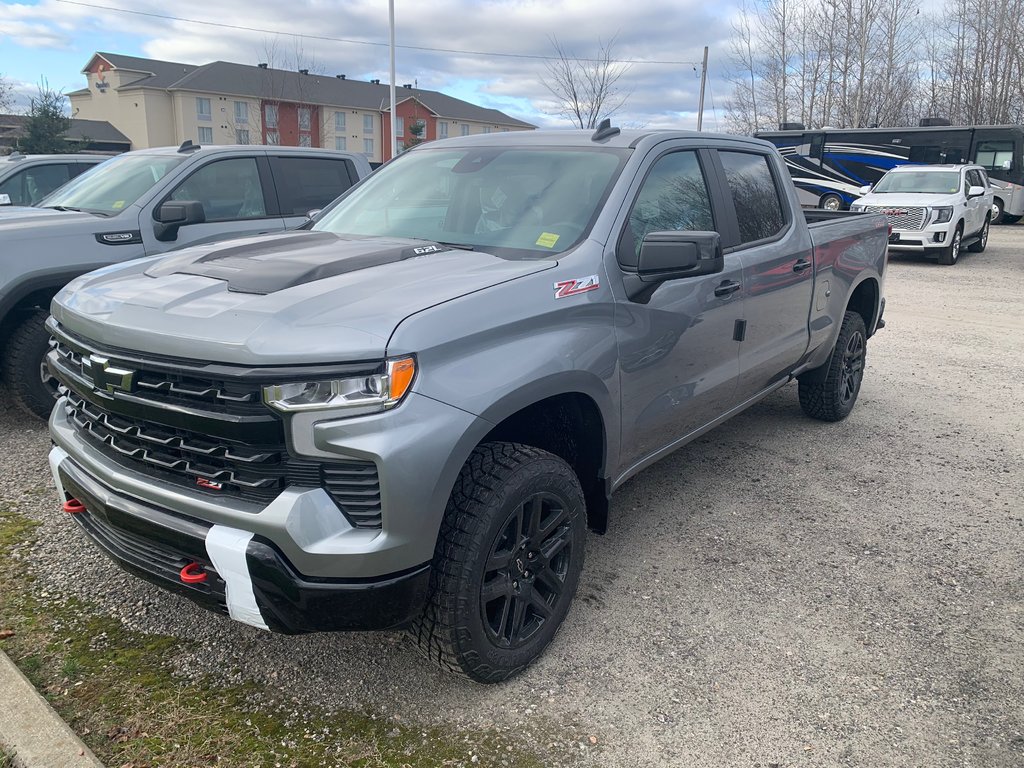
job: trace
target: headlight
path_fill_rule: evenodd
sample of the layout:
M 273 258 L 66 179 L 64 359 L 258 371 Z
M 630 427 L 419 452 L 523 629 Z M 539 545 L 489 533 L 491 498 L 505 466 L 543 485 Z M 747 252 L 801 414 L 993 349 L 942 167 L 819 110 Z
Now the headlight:
M 410 388 L 416 369 L 414 358 L 409 357 L 387 361 L 384 372 L 366 376 L 303 382 L 293 382 L 263 387 L 263 397 L 266 404 L 285 413 L 332 409 L 349 410 L 348 416 L 362 415 L 386 410 L 398 404 Z
M 953 207 L 937 207 L 933 209 L 935 217 L 934 219 L 934 223 L 943 223 L 948 222 L 952 219 Z
M 856 204 L 851 204 L 850 206 L 850 210 L 853 211 L 863 211 L 865 207 L 864 205 Z

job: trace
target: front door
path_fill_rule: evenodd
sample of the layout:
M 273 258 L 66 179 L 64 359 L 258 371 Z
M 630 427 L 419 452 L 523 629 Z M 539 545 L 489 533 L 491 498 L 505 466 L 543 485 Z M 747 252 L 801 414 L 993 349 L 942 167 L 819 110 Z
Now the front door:
M 616 305 L 616 335 L 619 348 L 622 413 L 622 470 L 630 467 L 718 417 L 733 404 L 740 345 L 733 339 L 736 321 L 743 318 L 742 264 L 738 255 L 726 256 L 724 272 L 662 283 L 646 303 L 628 300 Z M 641 242 L 647 233 L 661 231 L 704 231 L 717 230 L 706 168 L 709 155 L 692 150 L 676 150 L 660 155 L 649 169 L 635 197 L 616 250 L 622 272 L 635 271 Z

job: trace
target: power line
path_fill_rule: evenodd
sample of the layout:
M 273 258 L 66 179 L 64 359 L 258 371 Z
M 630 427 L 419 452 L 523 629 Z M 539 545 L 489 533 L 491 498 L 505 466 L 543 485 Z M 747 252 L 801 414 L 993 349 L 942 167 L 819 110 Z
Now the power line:
M 283 35 L 306 39 L 383 47 L 387 47 L 388 43 L 309 34 L 305 34 L 195 19 L 84 2 L 77 0 L 56 0 L 56 2 L 77 6 L 200 25 L 277 35 Z M 457 54 L 475 56 L 512 58 L 551 61 L 559 61 L 562 57 L 530 54 L 439 48 L 396 44 L 396 48 L 428 52 Z M 615 59 L 612 63 L 630 64 L 681 65 L 693 65 L 689 61 L 627 59 Z M 604 59 L 577 57 L 570 57 L 578 61 L 594 63 L 605 63 Z

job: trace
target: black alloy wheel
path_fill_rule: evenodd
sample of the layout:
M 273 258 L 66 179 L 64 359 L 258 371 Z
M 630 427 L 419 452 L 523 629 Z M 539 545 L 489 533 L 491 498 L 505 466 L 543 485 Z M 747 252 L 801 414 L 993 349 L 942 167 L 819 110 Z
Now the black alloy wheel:
M 839 399 L 842 406 L 848 406 L 855 399 L 860 388 L 863 377 L 866 355 L 866 340 L 864 334 L 858 329 L 849 335 L 843 354 L 841 373 L 841 384 L 839 394 Z

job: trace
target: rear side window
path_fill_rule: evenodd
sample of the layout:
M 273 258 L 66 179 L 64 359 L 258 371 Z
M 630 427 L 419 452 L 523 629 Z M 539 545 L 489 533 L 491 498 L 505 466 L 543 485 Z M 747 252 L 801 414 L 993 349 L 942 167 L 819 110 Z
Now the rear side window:
M 285 216 L 304 215 L 311 210 L 323 208 L 353 185 L 356 175 L 350 161 L 338 159 L 278 156 L 270 159 L 277 189 L 281 213 Z
M 183 181 L 170 195 L 170 200 L 197 201 L 202 202 L 207 222 L 240 220 L 266 217 L 266 207 L 255 158 L 235 158 L 212 162 L 200 168 Z
M 707 184 L 695 152 L 691 151 L 679 151 L 664 156 L 658 159 L 644 180 L 631 210 L 619 255 L 623 266 L 636 268 L 641 244 L 646 234 L 659 231 L 709 231 L 715 229 Z M 628 239 L 631 234 L 633 243 L 631 248 Z
M 748 243 L 771 238 L 781 232 L 785 225 L 785 221 L 780 195 L 769 166 L 767 155 L 741 152 L 719 151 L 719 155 L 726 177 L 728 187 L 735 207 L 741 243 Z

